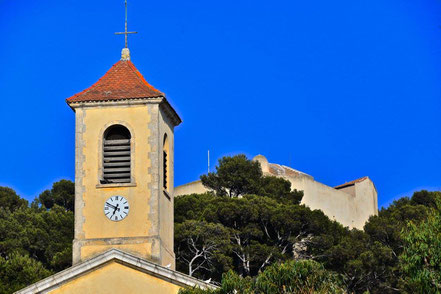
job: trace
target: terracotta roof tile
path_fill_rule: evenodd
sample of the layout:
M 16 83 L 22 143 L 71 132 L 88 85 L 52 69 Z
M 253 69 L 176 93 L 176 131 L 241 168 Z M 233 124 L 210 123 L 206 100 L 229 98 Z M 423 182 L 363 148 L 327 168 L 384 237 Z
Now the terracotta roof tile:
M 117 100 L 147 98 L 166 97 L 163 93 L 156 89 L 147 82 L 130 60 L 120 60 L 109 69 L 106 74 L 90 87 L 65 100 L 68 104 L 76 102 L 98 101 Z
M 348 182 L 345 183 L 334 187 L 336 189 L 338 189 L 353 185 L 357 183 L 359 183 L 367 179 L 368 179 L 367 175 L 366 177 L 364 177 Z

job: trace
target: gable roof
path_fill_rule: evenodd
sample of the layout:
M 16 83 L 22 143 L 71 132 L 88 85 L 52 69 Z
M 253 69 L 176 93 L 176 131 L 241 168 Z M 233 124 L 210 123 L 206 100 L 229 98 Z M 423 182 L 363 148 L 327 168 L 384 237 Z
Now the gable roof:
M 156 89 L 147 82 L 130 60 L 120 60 L 111 67 L 106 73 L 106 74 L 90 87 L 66 99 L 67 104 L 78 102 L 103 101 L 147 98 L 151 98 L 166 97 L 163 93 Z
M 335 189 L 339 189 L 354 185 L 357 183 L 363 182 L 365 180 L 369 178 L 366 176 L 361 178 L 348 182 L 345 183 L 334 187 Z
M 100 267 L 109 262 L 114 261 L 126 266 L 134 268 L 149 275 L 151 275 L 182 287 L 198 287 L 202 289 L 213 289 L 217 287 L 209 283 L 197 279 L 176 271 L 167 268 L 143 259 L 117 249 L 112 249 L 95 257 L 75 265 L 71 267 L 46 278 L 14 293 L 19 294 L 46 293 L 57 288 L 66 283 L 84 274 Z

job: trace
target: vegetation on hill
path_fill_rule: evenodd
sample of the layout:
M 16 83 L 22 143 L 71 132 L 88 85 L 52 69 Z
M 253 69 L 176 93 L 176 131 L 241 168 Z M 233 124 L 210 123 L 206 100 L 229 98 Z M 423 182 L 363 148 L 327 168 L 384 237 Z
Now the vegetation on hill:
M 11 293 L 30 284 L 46 277 L 71 265 L 74 218 L 71 203 L 74 198 L 74 185 L 71 181 L 63 180 L 54 184 L 51 190 L 46 190 L 29 205 L 27 201 L 21 198 L 10 188 L 0 187 L 0 293 Z M 61 202 L 57 201 L 59 197 L 71 200 Z M 50 207 L 45 207 L 43 203 L 50 203 Z M 62 207 L 58 203 L 67 205 Z
M 404 250 L 400 257 L 400 268 L 403 274 L 402 283 L 402 288 L 409 292 L 426 293 L 441 293 L 441 202 L 437 200 L 436 208 L 430 212 L 427 218 L 418 223 L 412 222 L 408 223 L 406 228 L 402 232 L 401 236 L 404 241 Z
M 175 219 L 176 229 L 190 222 L 199 222 L 203 226 L 216 225 L 218 230 L 223 231 L 222 244 L 217 244 L 214 239 L 209 240 L 199 235 L 196 230 L 191 231 L 175 230 L 175 248 L 178 269 L 202 279 L 213 279 L 221 284 L 220 293 L 229 293 L 225 285 L 239 284 L 253 293 L 302 293 L 321 292 L 317 290 L 287 290 L 292 284 L 284 284 L 286 290 L 280 289 L 275 292 L 266 292 L 252 286 L 271 268 L 273 283 L 285 283 L 282 268 L 288 264 L 295 267 L 298 263 L 307 260 L 319 263 L 324 269 L 341 277 L 344 289 L 350 293 L 385 293 L 414 292 L 437 293 L 441 274 L 440 250 L 441 234 L 435 230 L 438 219 L 432 215 L 441 213 L 437 202 L 441 197 L 441 192 L 418 191 L 410 198 L 405 197 L 393 202 L 388 208 L 382 208 L 377 216 L 372 216 L 362 230 L 343 228 L 339 223 L 332 221 L 320 211 L 310 209 L 300 204 L 302 193 L 298 191 L 291 191 L 291 183 L 281 178 L 263 176 L 258 163 L 250 161 L 243 155 L 231 157 L 225 157 L 220 160 L 215 172 L 200 177 L 203 183 L 212 193 L 187 195 L 175 198 Z M 210 247 L 210 253 L 205 255 L 200 252 Z M 425 250 L 426 246 L 432 246 L 432 251 Z M 242 278 L 236 279 L 233 272 Z
M 372 216 L 366 224 L 363 230 L 349 229 L 330 219 L 321 212 L 300 204 L 303 195 L 301 191 L 291 191 L 291 183 L 281 178 L 263 176 L 258 163 L 250 161 L 243 155 L 221 158 L 215 172 L 200 177 L 204 184 L 212 189 L 212 193 L 186 195 L 175 198 L 175 251 L 178 270 L 196 277 L 219 284 L 220 288 L 216 290 L 185 289 L 182 293 L 364 293 L 441 293 L 441 192 L 418 191 L 410 198 L 406 197 L 396 200 L 389 207 L 380 209 L 378 216 Z M 30 204 L 19 196 L 11 188 L 0 187 L 0 293 L 11 293 L 71 265 L 73 231 L 74 185 L 71 181 L 62 180 L 53 184 L 52 189 L 44 191 Z
M 231 270 L 224 274 L 222 281 L 219 288 L 214 290 L 186 289 L 180 291 L 180 294 L 222 294 L 241 293 L 245 294 L 268 293 L 293 293 L 306 294 L 310 293 L 325 294 L 331 294 L 346 293 L 340 276 L 327 270 L 318 262 L 311 260 L 303 260 L 299 261 L 289 260 L 282 263 L 276 263 L 269 266 L 255 278 L 243 277 Z

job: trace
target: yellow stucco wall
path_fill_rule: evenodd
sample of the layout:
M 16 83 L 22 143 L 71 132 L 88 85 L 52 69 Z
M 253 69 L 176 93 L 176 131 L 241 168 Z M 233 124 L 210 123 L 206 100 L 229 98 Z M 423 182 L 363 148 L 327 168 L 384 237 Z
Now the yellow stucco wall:
M 120 264 L 116 262 L 111 262 L 95 270 L 80 276 L 74 280 L 70 281 L 56 289 L 48 292 L 52 294 L 60 293 L 67 294 L 73 293 L 77 294 L 79 293 L 83 294 L 92 293 L 96 294 L 105 293 L 119 294 L 120 293 L 129 293 L 134 294 L 141 293 L 145 294 L 150 293 L 154 293 L 175 294 L 179 291 L 180 287 L 167 281 L 157 278 L 153 276 Z
M 104 104 L 76 108 L 76 125 L 75 232 L 75 238 L 73 244 L 73 264 L 86 260 L 112 248 L 117 248 L 158 263 L 165 266 L 171 264 L 173 270 L 175 263 L 173 249 L 173 205 L 174 127 L 157 102 L 145 104 L 126 104 L 122 105 Z M 106 129 L 114 124 L 120 124 L 126 127 L 131 133 L 131 177 L 133 181 L 129 184 L 117 185 L 113 184 L 107 185 L 99 183 L 102 177 L 103 135 Z M 130 208 L 129 214 L 122 220 L 117 222 L 109 220 L 104 214 L 104 204 L 107 199 L 116 195 L 123 196 L 128 200 Z M 164 193 L 162 185 L 162 175 L 163 145 L 164 133 L 168 138 L 168 175 L 169 189 L 168 194 Z
M 145 106 L 125 107 L 91 108 L 87 109 L 84 118 L 86 129 L 83 135 L 84 144 L 83 149 L 85 160 L 83 167 L 84 171 L 83 184 L 85 188 L 83 213 L 85 220 L 83 227 L 83 234 L 86 239 L 95 238 L 106 238 L 136 236 L 144 236 L 148 234 L 151 225 L 145 214 L 149 211 L 148 201 L 149 195 L 148 183 L 152 180 L 147 170 L 150 166 L 150 161 L 147 156 L 150 149 L 148 142 L 149 131 L 147 127 L 149 120 L 149 115 Z M 132 139 L 132 178 L 137 187 L 96 188 L 100 184 L 102 160 L 102 140 L 104 131 L 113 124 L 121 124 L 125 126 L 131 131 Z M 113 195 L 120 195 L 125 197 L 130 205 L 130 212 L 124 220 L 117 222 L 108 220 L 103 213 L 104 202 Z
M 151 207 L 152 197 L 151 189 L 152 177 L 150 172 L 152 164 L 149 155 L 152 149 L 151 131 L 149 127 L 152 117 L 148 109 L 153 105 L 102 106 L 94 107 L 76 108 L 76 197 L 74 254 L 74 263 L 85 260 L 111 248 L 117 248 L 157 262 L 159 258 L 159 244 L 157 244 L 157 252 L 153 252 L 155 243 L 159 243 L 159 229 L 155 220 L 157 213 L 150 213 L 156 209 Z M 132 181 L 130 185 L 114 187 L 99 184 L 102 177 L 103 134 L 108 127 L 115 124 L 121 124 L 128 128 L 131 134 L 131 173 Z M 110 197 L 117 195 L 123 196 L 128 200 L 130 207 L 129 213 L 125 219 L 117 222 L 109 220 L 104 214 L 104 203 Z
M 154 252 L 153 247 L 152 249 L 153 244 L 148 241 L 141 241 L 137 244 L 133 244 L 126 242 L 122 242 L 122 244 L 108 244 L 104 241 L 100 240 L 96 240 L 87 245 L 81 246 L 81 254 L 82 258 L 87 259 L 88 257 L 92 257 L 104 252 L 113 248 L 122 250 L 144 257 L 148 256 L 150 260 L 151 258 L 152 252 Z
M 162 110 L 159 114 L 159 128 L 161 136 L 160 144 L 163 144 L 164 134 L 167 134 L 167 145 L 165 148 L 168 154 L 168 166 L 167 179 L 168 183 L 166 191 L 168 195 L 164 194 L 162 182 L 161 183 L 161 188 L 162 192 L 159 197 L 160 201 L 159 204 L 160 208 L 159 217 L 159 227 L 161 239 L 161 256 L 164 265 L 172 264 L 174 266 L 175 262 L 174 247 L 174 172 L 174 146 L 173 125 Z M 161 180 L 163 173 L 162 154 L 161 152 L 160 170 Z M 164 150 L 164 146 L 161 146 L 160 150 Z

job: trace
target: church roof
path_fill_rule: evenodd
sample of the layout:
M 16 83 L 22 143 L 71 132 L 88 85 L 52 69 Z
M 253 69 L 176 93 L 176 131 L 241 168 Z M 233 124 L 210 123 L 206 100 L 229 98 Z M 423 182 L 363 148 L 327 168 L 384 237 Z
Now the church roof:
M 126 100 L 160 99 L 156 101 L 160 103 L 161 107 L 171 119 L 175 126 L 180 124 L 182 120 L 167 100 L 165 94 L 150 85 L 129 59 L 123 58 L 113 65 L 98 81 L 88 88 L 66 99 L 66 102 L 73 108 L 77 105 L 84 103 L 111 102 L 120 102 Z
M 130 60 L 120 60 L 111 67 L 106 73 L 106 74 L 90 87 L 66 99 L 66 103 L 82 102 L 103 101 L 118 100 L 165 97 L 165 95 L 148 83 Z
M 200 280 L 182 273 L 175 271 L 135 256 L 117 249 L 111 249 L 111 250 L 59 272 L 40 281 L 16 292 L 16 294 L 27 294 L 46 293 L 58 288 L 64 284 L 103 266 L 109 262 L 114 261 L 118 263 L 135 269 L 148 275 L 154 276 L 161 279 L 182 287 L 187 287 L 191 288 L 196 287 L 203 289 L 214 289 L 218 287 L 205 281 Z

